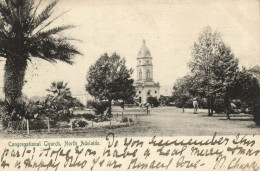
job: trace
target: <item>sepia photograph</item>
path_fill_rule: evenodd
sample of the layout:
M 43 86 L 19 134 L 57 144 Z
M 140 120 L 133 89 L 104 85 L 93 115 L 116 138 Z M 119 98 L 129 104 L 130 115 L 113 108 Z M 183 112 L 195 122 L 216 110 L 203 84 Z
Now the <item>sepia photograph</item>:
M 260 0 L 131 0 L 43 0 L 0 0 L 0 141 L 6 142 L 0 151 L 1 158 L 1 169 L 10 170 L 2 156 L 11 156 L 11 148 L 20 149 L 39 146 L 79 146 L 94 145 L 102 145 L 103 149 L 117 146 L 115 138 L 119 138 L 118 143 L 127 144 L 127 138 L 140 137 L 131 147 L 142 146 L 141 140 L 151 139 L 147 145 L 163 146 L 158 157 L 167 163 L 137 164 L 138 159 L 132 159 L 126 170 L 145 169 L 169 170 L 174 159 L 160 157 L 169 153 L 163 153 L 163 148 L 171 144 L 181 145 L 191 151 L 192 156 L 198 143 L 194 141 L 197 137 L 200 145 L 228 145 L 232 142 L 234 147 L 222 147 L 235 156 L 240 144 L 257 151 L 242 152 L 249 158 L 240 161 L 250 161 L 249 156 L 257 157 L 260 152 L 259 144 L 260 124 Z M 259 170 L 259 163 L 239 164 L 238 156 L 228 165 L 218 163 L 213 166 L 215 170 Z M 175 154 L 182 156 L 173 169 L 194 169 L 203 170 L 205 164 L 191 164 L 185 160 L 181 150 Z M 23 162 L 25 167 L 16 162 L 15 169 L 30 169 L 54 168 L 55 164 L 31 164 L 28 160 Z M 211 150 L 209 155 L 218 155 L 217 162 L 228 161 L 217 151 Z M 159 141 L 156 137 L 175 138 L 174 143 Z M 86 164 L 78 162 L 75 166 L 83 168 Z M 179 136 L 188 138 L 187 143 L 183 140 L 178 140 Z M 117 170 L 121 168 L 114 162 L 113 169 Z M 107 150 L 101 154 L 110 156 Z M 124 158 L 132 153 L 127 154 L 125 149 Z M 63 170 L 57 166 L 54 170 Z M 212 141 L 204 140 L 205 136 Z M 242 155 L 241 149 L 237 155 Z M 113 155 L 119 157 L 114 151 Z M 100 143 L 104 141 L 109 144 Z
M 73 136 L 78 137 L 104 136 L 111 131 L 120 136 L 146 136 L 161 135 L 166 136 L 189 135 L 210 135 L 215 132 L 225 135 L 230 135 L 239 133 L 248 134 L 260 134 L 259 121 L 260 116 L 259 109 L 259 83 L 260 73 L 259 44 L 260 40 L 259 3 L 228 1 L 151 1 L 72 1 L 68 0 L 58 1 L 37 1 L 25 0 L 21 1 L 8 0 L 1 2 L 1 89 L 1 137 L 19 138 L 28 137 L 32 138 Z

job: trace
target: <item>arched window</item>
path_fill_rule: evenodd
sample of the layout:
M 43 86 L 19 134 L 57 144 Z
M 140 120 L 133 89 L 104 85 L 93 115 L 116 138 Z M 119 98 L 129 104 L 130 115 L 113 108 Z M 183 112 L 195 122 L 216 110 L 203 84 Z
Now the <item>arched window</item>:
M 149 68 L 146 72 L 146 78 L 149 79 L 150 77 L 150 73 Z
M 143 79 L 142 78 L 142 71 L 140 69 L 139 74 L 139 80 Z
M 151 94 L 151 90 L 148 90 L 147 92 L 147 96 L 150 96 Z

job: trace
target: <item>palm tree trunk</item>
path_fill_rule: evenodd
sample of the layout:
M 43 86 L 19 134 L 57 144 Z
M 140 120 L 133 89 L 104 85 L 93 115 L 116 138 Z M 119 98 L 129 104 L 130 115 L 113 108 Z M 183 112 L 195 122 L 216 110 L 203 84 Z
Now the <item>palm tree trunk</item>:
M 27 67 L 27 62 L 26 58 L 18 57 L 19 58 L 13 57 L 9 57 L 11 58 L 7 58 L 5 65 L 4 84 L 4 88 L 5 98 L 8 103 L 13 107 L 17 104 L 17 100 L 22 96 L 22 90 L 24 83 L 25 72 Z

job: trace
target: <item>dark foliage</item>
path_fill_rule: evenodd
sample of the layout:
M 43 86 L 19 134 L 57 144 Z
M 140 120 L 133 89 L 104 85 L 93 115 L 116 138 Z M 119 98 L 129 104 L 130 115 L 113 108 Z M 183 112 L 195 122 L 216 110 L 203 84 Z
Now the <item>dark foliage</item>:
M 159 102 L 156 97 L 148 97 L 147 100 L 147 102 L 153 106 L 154 107 L 158 107 L 159 106 Z
M 85 121 L 83 120 L 75 120 L 75 122 L 74 120 L 72 124 L 74 125 L 72 125 L 74 129 L 75 128 L 80 127 L 81 128 L 85 127 L 89 124 Z
M 115 53 L 110 56 L 109 57 L 106 53 L 98 59 L 94 65 L 91 65 L 87 75 L 87 80 L 86 89 L 89 93 L 89 94 L 93 96 L 100 101 L 104 100 L 108 100 L 110 102 L 109 111 L 111 115 L 111 104 L 112 100 L 121 100 L 125 101 L 134 97 L 135 93 L 135 89 L 133 85 L 133 79 L 131 79 L 132 69 L 128 70 L 125 64 L 125 59 L 121 59 L 120 56 Z
M 99 115 L 103 115 L 105 111 L 109 107 L 110 103 L 107 101 L 89 101 L 88 104 L 90 106 L 96 110 L 96 114 Z
M 122 117 L 120 122 L 124 122 L 122 123 L 128 122 L 132 122 L 134 121 L 130 118 L 124 117 Z

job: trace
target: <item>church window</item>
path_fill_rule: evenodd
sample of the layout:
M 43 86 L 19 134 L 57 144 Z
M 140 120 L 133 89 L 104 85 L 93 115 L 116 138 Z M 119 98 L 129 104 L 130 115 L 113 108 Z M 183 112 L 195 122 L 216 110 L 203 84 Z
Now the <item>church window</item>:
M 139 60 L 140 65 L 141 64 L 141 60 Z
M 157 92 L 158 91 L 155 91 L 155 95 Z
M 147 95 L 149 96 L 151 94 L 150 90 L 148 90 Z
M 141 91 L 139 91 L 139 94 L 141 94 Z
M 147 60 L 147 64 L 149 64 L 149 60 Z
M 142 71 L 140 69 L 139 74 L 139 80 L 143 79 L 142 78 Z
M 150 73 L 149 68 L 146 73 L 146 77 L 147 79 L 150 78 Z

